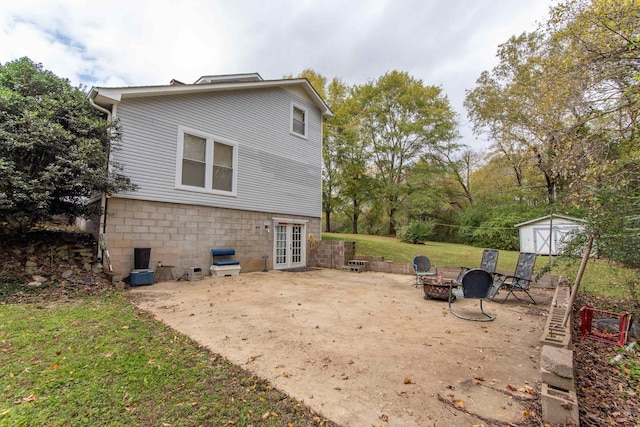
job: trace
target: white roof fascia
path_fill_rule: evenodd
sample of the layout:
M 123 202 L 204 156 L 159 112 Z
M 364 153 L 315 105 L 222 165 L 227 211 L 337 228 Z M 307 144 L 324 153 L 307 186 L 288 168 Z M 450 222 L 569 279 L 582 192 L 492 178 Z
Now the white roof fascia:
M 215 83 L 205 83 L 186 85 L 172 85 L 104 88 L 98 87 L 92 89 L 90 95 L 96 103 L 102 106 L 106 106 L 117 103 L 126 98 L 175 95 L 197 93 L 262 88 L 296 86 L 301 86 L 306 93 L 313 101 L 320 110 L 323 117 L 332 117 L 333 113 L 311 85 L 308 80 L 304 79 L 290 79 L 243 82 Z

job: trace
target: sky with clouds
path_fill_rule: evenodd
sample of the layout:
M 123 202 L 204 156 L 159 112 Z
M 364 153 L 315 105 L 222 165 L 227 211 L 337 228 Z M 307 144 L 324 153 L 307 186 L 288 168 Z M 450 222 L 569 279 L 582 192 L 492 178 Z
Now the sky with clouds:
M 360 84 L 376 79 L 391 70 L 405 71 L 429 85 L 441 86 L 459 115 L 463 142 L 479 150 L 486 145 L 471 134 L 462 104 L 466 90 L 472 89 L 480 73 L 495 66 L 497 47 L 511 36 L 534 30 L 539 23 L 545 21 L 554 0 L 184 0 L 2 0 L 0 4 L 0 64 L 25 56 L 78 86 L 123 86 L 168 84 L 172 78 L 190 84 L 203 75 L 258 72 L 265 79 L 277 79 L 310 68 L 329 78 L 338 77 L 348 84 Z

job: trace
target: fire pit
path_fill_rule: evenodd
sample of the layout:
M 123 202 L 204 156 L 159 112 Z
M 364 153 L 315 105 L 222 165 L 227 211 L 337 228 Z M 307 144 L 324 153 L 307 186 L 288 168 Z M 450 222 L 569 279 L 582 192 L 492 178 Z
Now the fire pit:
M 419 279 L 423 286 L 424 296 L 425 300 L 431 299 L 448 300 L 449 296 L 449 288 L 452 283 L 455 287 L 454 279 L 445 279 L 434 277 L 423 277 Z M 453 302 L 456 298 L 453 294 L 451 297 Z

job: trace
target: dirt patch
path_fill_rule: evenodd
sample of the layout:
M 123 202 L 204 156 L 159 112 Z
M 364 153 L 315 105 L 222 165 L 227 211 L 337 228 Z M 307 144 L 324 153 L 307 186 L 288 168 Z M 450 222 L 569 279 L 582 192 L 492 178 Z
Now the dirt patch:
M 424 300 L 422 289 L 412 287 L 412 276 L 370 272 L 358 273 L 321 269 L 296 273 L 285 272 L 249 273 L 234 277 L 211 278 L 196 282 L 166 282 L 131 289 L 130 296 L 135 303 L 175 329 L 190 336 L 212 351 L 268 380 L 276 387 L 333 421 L 345 426 L 387 425 L 392 426 L 453 426 L 518 424 L 526 425 L 539 423 L 538 392 L 540 385 L 540 340 L 552 291 L 535 289 L 534 296 L 540 305 L 532 306 L 510 299 L 504 304 L 484 302 L 484 310 L 496 316 L 495 321 L 482 323 L 462 320 L 450 315 L 446 301 Z M 480 314 L 479 300 L 459 300 L 454 303 L 457 311 L 472 316 Z

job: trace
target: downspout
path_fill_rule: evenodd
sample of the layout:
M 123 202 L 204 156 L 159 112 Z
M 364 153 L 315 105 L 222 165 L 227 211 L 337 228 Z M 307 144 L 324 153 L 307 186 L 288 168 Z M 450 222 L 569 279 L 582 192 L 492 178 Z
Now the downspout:
M 106 234 L 106 222 L 107 200 L 106 194 L 103 192 L 101 195 L 101 210 L 98 230 L 99 234 L 98 255 L 99 259 L 103 261 L 104 252 L 105 248 L 104 249 L 102 242 L 104 240 L 99 238 Z M 93 89 L 89 97 L 89 101 L 92 106 L 99 111 L 104 113 L 107 117 L 107 121 L 110 121 L 112 117 L 112 112 L 109 110 L 95 103 L 94 98 L 94 93 L 97 94 Z M 109 151 L 108 155 L 110 160 L 111 153 Z M 106 166 L 108 169 L 108 162 Z

